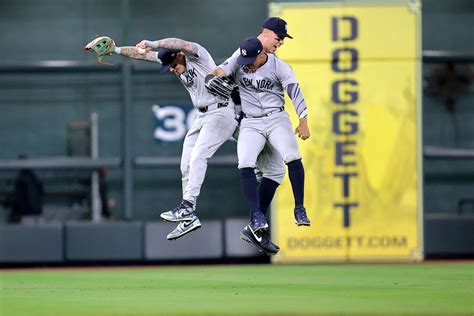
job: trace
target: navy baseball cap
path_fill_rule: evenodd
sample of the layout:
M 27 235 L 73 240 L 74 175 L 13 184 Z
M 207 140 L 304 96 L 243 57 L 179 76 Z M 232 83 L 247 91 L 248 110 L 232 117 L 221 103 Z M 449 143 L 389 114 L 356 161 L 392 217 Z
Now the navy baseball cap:
M 247 38 L 241 43 L 240 48 L 240 56 L 238 56 L 237 60 L 237 64 L 242 65 L 247 65 L 253 63 L 253 62 L 261 52 L 262 52 L 263 48 L 262 44 L 258 38 L 252 37 L 254 38 Z
M 268 29 L 273 31 L 274 32 L 282 39 L 286 37 L 292 39 L 294 38 L 287 33 L 288 27 L 287 23 L 283 19 L 276 17 L 271 17 L 265 21 L 262 26 L 262 28 Z
M 158 57 L 162 64 L 160 71 L 162 73 L 169 71 L 170 67 L 174 64 L 174 60 L 177 55 L 179 51 L 180 50 L 172 50 L 164 48 L 160 48 L 158 53 Z

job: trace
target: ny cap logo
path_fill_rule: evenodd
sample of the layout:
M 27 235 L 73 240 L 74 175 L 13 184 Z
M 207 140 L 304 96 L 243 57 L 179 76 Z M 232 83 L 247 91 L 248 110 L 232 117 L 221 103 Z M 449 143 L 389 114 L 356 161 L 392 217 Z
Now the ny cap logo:
M 241 52 L 241 53 L 243 56 L 247 56 L 247 52 L 246 49 L 242 49 Z
M 285 29 L 287 32 L 288 28 L 288 25 L 286 23 L 285 25 Z

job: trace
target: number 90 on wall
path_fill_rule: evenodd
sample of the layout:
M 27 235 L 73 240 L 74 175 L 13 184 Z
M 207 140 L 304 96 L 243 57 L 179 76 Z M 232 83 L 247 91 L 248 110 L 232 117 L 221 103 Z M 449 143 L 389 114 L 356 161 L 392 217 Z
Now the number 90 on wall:
M 155 118 L 155 128 L 153 136 L 156 141 L 161 142 L 174 142 L 181 141 L 185 136 L 192 124 L 196 115 L 197 111 L 192 105 L 160 105 L 155 104 L 151 107 Z

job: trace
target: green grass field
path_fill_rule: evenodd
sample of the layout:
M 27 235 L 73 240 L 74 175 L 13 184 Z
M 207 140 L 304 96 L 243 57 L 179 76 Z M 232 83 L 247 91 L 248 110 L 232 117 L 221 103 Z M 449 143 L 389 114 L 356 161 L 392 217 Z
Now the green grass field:
M 474 263 L 437 264 L 428 264 L 278 265 L 236 265 L 165 267 L 147 268 L 75 269 L 0 270 L 0 316 L 29 315 L 60 316 L 147 315 L 474 315 Z

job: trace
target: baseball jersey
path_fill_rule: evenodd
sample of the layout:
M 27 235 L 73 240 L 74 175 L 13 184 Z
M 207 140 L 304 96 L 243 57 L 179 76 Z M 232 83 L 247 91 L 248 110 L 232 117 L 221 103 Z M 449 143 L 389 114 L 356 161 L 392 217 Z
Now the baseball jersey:
M 207 50 L 202 46 L 194 42 L 193 44 L 197 51 L 197 56 L 185 54 L 186 64 L 186 71 L 182 74 L 177 76 L 189 93 L 193 103 L 196 108 L 202 108 L 222 101 L 220 101 L 206 90 L 204 77 L 217 67 L 213 59 Z
M 219 67 L 225 71 L 226 76 L 233 76 L 240 89 L 240 94 L 242 107 L 242 111 L 248 116 L 253 117 L 261 117 L 283 107 L 285 102 L 284 96 L 284 92 L 289 85 L 298 83 L 296 78 L 290 66 L 273 54 L 267 54 L 268 57 L 266 63 L 259 67 L 256 72 L 250 72 L 246 71 L 245 67 L 237 64 L 236 62 L 239 52 L 237 51 Z

